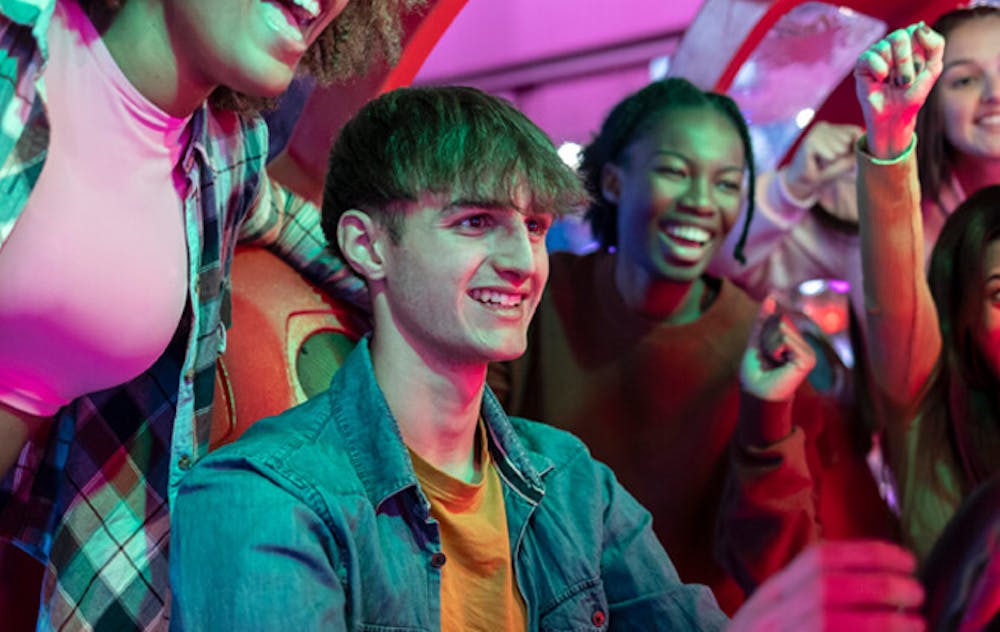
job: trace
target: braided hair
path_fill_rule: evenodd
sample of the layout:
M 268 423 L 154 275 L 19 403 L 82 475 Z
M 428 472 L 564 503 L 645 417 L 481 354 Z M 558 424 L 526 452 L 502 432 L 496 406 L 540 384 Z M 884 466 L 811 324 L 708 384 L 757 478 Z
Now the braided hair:
M 697 107 L 712 108 L 732 122 L 742 141 L 748 172 L 748 206 L 740 237 L 733 254 L 741 263 L 745 262 L 743 250 L 754 208 L 755 188 L 755 175 L 753 151 L 747 123 L 735 102 L 727 96 L 715 92 L 703 91 L 687 80 L 680 78 L 668 78 L 650 84 L 622 100 L 612 109 L 595 138 L 582 151 L 581 169 L 587 189 L 592 201 L 586 213 L 586 218 L 601 247 L 607 249 L 617 245 L 617 205 L 604 198 L 601 185 L 602 172 L 606 164 L 619 162 L 627 147 L 672 109 Z

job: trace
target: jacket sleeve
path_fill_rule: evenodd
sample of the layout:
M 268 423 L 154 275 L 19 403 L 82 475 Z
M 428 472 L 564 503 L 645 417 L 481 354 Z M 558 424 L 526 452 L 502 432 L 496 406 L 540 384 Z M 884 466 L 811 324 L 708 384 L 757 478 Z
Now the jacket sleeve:
M 370 307 L 366 283 L 355 274 L 348 264 L 329 250 L 321 225 L 321 211 L 315 204 L 296 195 L 270 178 L 264 173 L 257 198 L 240 227 L 239 239 L 241 243 L 267 247 L 301 273 L 306 279 L 320 287 L 332 298 L 346 300 L 366 310 Z
M 746 215 L 741 214 L 720 250 L 710 264 L 710 273 L 731 279 L 757 300 L 761 300 L 772 290 L 790 294 L 802 281 L 817 278 L 853 278 L 845 264 L 852 259 L 845 256 L 845 250 L 857 249 L 857 238 L 837 230 L 820 221 L 811 210 L 813 200 L 801 201 L 792 199 L 781 182 L 780 172 L 768 172 L 758 176 L 755 208 L 744 249 L 746 263 L 742 264 L 732 256 Z M 854 204 L 853 199 L 838 199 L 838 204 Z
M 717 522 L 716 557 L 749 595 L 769 577 L 783 568 L 806 547 L 820 538 L 812 467 L 807 455 L 809 437 L 800 425 L 794 425 L 787 436 L 767 445 L 743 441 L 737 433 L 730 446 L 730 468 Z M 744 393 L 741 397 L 739 414 L 741 426 L 745 424 L 744 417 L 752 415 L 791 417 L 792 402 L 765 402 Z
M 925 250 L 919 188 L 914 150 L 915 138 L 905 153 L 895 160 L 884 161 L 875 159 L 866 150 L 864 137 L 858 146 L 859 179 L 858 192 L 866 321 L 868 326 L 868 351 L 874 377 L 883 393 L 895 405 L 905 407 L 915 400 L 928 381 L 941 351 L 941 340 L 936 310 L 924 272 Z
M 170 575 L 172 589 L 171 630 L 269 630 L 273 631 L 346 630 L 345 592 L 337 571 L 338 549 L 320 517 L 302 502 L 255 469 L 235 460 L 199 464 L 188 476 L 179 491 L 172 516 Z

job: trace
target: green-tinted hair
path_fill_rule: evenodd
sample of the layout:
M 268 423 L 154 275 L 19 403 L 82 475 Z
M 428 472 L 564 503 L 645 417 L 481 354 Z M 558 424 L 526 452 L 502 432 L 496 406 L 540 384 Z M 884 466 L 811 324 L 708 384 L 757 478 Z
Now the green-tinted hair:
M 587 195 L 576 173 L 561 160 L 548 136 L 507 101 L 469 87 L 398 88 L 366 104 L 342 129 L 331 151 L 323 201 L 323 228 L 333 250 L 340 255 L 336 237 L 337 224 L 344 211 L 355 209 L 370 214 L 398 236 L 400 204 L 415 202 L 427 194 L 441 194 L 455 200 L 477 200 L 486 203 L 514 206 L 519 191 L 527 191 L 530 209 L 564 215 L 587 203 Z
M 648 85 L 617 103 L 604 121 L 599 132 L 590 144 L 583 150 L 581 168 L 592 200 L 586 216 L 601 247 L 606 249 L 617 245 L 617 205 L 605 199 L 602 192 L 601 179 L 605 164 L 619 164 L 627 147 L 661 120 L 669 111 L 682 108 L 710 108 L 716 110 L 733 123 L 742 140 L 748 172 L 748 204 L 745 222 L 733 256 L 744 262 L 743 249 L 754 208 L 755 182 L 754 158 L 748 126 L 736 103 L 730 98 L 719 93 L 703 91 L 687 80 L 680 78 L 668 78 Z

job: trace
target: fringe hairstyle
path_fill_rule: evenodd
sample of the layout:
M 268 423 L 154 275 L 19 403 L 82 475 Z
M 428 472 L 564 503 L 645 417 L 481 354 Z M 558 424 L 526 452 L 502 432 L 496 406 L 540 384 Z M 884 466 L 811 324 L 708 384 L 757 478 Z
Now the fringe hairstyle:
M 419 201 L 426 194 L 442 195 L 451 200 L 514 207 L 520 192 L 527 192 L 529 208 L 561 216 L 575 211 L 589 201 L 578 175 L 560 159 L 549 137 L 507 101 L 471 87 L 453 87 L 398 88 L 369 102 L 343 127 L 331 150 L 322 206 L 322 226 L 332 250 L 340 256 L 336 232 L 340 216 L 349 209 L 363 210 L 382 224 L 396 241 L 401 236 L 403 212 L 407 204 Z

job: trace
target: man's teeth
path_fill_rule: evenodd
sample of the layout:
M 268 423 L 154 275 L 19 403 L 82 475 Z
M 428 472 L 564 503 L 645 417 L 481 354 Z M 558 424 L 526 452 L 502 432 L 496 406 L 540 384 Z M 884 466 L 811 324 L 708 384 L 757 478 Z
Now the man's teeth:
M 979 119 L 980 124 L 992 125 L 996 125 L 1000 124 L 1000 114 L 990 114 L 992 115 L 985 116 Z
M 520 304 L 522 300 L 522 295 L 518 294 L 512 294 L 489 290 L 475 289 L 470 292 L 473 299 L 483 303 L 491 304 L 506 307 L 514 307 Z
M 695 242 L 699 244 L 703 244 L 708 242 L 711 236 L 709 232 L 699 227 L 684 225 L 686 226 L 670 226 L 665 230 L 668 234 L 685 240 Z

